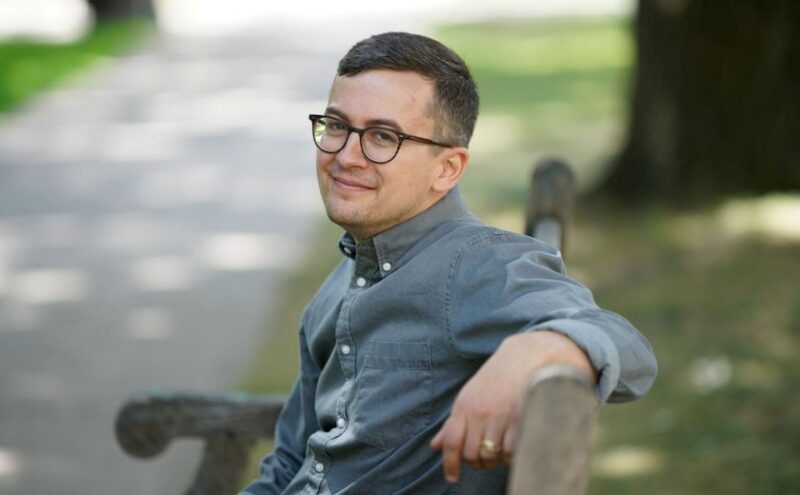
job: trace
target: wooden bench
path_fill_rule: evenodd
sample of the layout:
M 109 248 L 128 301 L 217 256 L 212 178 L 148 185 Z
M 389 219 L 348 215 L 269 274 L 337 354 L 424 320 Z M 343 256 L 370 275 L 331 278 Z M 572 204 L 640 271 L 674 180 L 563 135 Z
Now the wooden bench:
M 184 495 L 233 495 L 244 485 L 243 475 L 253 446 L 257 440 L 271 438 L 285 397 L 236 394 L 217 396 L 180 392 L 144 392 L 132 397 L 121 407 L 116 420 L 116 434 L 119 445 L 130 455 L 140 458 L 154 457 L 164 451 L 174 438 L 203 439 L 205 444 L 202 460 L 191 485 Z M 585 495 L 588 478 L 589 441 L 596 407 L 594 388 L 581 373 L 567 366 L 556 365 L 543 368 L 533 374 L 528 388 L 520 438 L 511 471 L 508 495 Z M 575 193 L 575 179 L 570 167 L 559 159 L 544 159 L 537 165 L 532 176 L 531 193 L 526 214 L 526 233 L 564 250 Z

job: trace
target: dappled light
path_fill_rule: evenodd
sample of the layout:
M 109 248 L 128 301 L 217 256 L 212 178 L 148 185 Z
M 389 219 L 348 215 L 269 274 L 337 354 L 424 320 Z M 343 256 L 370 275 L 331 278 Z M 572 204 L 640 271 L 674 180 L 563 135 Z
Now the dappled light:
M 774 194 L 758 198 L 738 199 L 730 200 L 720 207 L 716 215 L 719 223 L 726 234 L 736 237 L 759 237 L 768 241 L 787 242 L 800 244 L 800 193 L 794 195 L 786 194 Z
M 63 302 L 76 302 L 86 299 L 90 292 L 90 284 L 85 273 L 81 269 L 69 268 L 53 268 L 55 269 L 25 270 L 16 272 L 12 282 L 13 287 L 11 296 L 29 304 L 47 304 Z
M 704 357 L 696 359 L 691 365 L 688 373 L 689 381 L 698 393 L 708 393 L 725 386 L 729 384 L 733 376 L 734 370 L 731 361 L 725 357 L 717 356 L 719 357 Z
M 21 469 L 22 463 L 18 455 L 14 452 L 8 449 L 0 448 L 0 487 L 7 486 L 8 479 L 12 477 Z
M 601 477 L 622 478 L 646 475 L 662 469 L 663 461 L 660 454 L 649 448 L 638 446 L 619 446 L 611 450 L 599 452 L 593 461 L 593 473 Z
M 280 269 L 285 269 L 295 265 L 302 257 L 302 249 L 290 238 L 277 235 L 269 235 L 253 233 L 224 233 L 209 236 L 199 244 L 197 255 L 198 262 L 209 269 L 234 271 L 271 268 Z
M 175 324 L 169 311 L 161 308 L 139 308 L 128 313 L 125 318 L 125 334 L 130 338 L 139 340 L 156 341 L 167 339 L 173 336 L 175 332 Z
M 196 270 L 189 257 L 184 256 L 156 256 L 136 260 L 130 267 L 130 273 L 134 285 L 141 290 L 160 291 L 166 291 L 187 289 L 193 284 Z

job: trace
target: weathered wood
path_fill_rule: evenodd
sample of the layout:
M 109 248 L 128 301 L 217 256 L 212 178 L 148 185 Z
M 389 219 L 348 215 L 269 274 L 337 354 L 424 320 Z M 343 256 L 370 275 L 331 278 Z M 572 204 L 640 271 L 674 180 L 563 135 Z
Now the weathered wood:
M 559 249 L 564 255 L 567 245 L 567 234 L 571 221 L 577 188 L 575 175 L 567 161 L 553 157 L 540 160 L 537 164 L 531 176 L 531 191 L 526 211 L 525 234 L 541 240 Z
M 117 441 L 126 452 L 135 457 L 146 458 L 160 454 L 174 438 L 197 438 L 205 440 L 203 460 L 186 495 L 220 495 L 234 493 L 241 485 L 250 450 L 257 439 L 271 438 L 283 403 L 283 397 L 273 396 L 252 396 L 243 394 L 215 396 L 177 392 L 154 391 L 136 396 L 127 401 L 118 414 L 116 422 Z
M 588 483 L 589 445 L 597 402 L 593 387 L 586 375 L 567 365 L 551 365 L 534 373 L 529 384 L 520 435 L 512 466 L 508 495 L 585 495 Z

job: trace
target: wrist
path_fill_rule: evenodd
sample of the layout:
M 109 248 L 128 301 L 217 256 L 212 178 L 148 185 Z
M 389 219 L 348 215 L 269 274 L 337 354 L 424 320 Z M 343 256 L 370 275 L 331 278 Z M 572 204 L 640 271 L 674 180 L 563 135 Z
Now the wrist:
M 526 354 L 532 357 L 529 371 L 531 372 L 538 368 L 551 364 L 567 364 L 572 366 L 584 373 L 596 384 L 598 375 L 586 353 L 571 339 L 555 331 L 543 329 L 530 332 L 519 333 L 506 338 L 501 345 Z

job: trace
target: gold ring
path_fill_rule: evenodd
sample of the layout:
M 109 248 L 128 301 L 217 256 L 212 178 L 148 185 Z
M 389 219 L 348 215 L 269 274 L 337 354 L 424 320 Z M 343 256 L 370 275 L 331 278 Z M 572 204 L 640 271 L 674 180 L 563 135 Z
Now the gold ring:
M 480 447 L 480 450 L 489 454 L 495 455 L 501 453 L 503 449 L 500 445 L 493 441 L 489 440 L 483 440 Z

